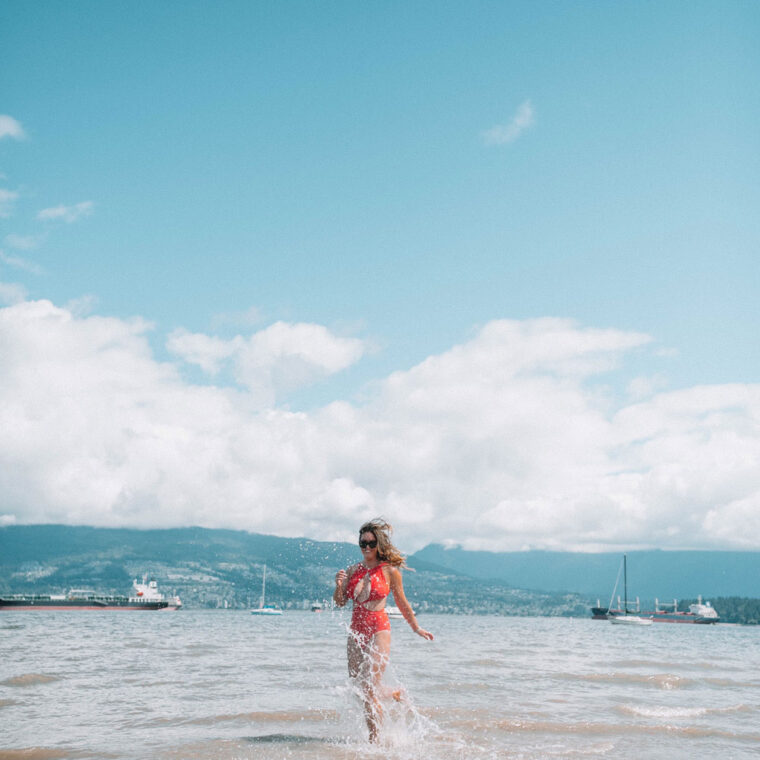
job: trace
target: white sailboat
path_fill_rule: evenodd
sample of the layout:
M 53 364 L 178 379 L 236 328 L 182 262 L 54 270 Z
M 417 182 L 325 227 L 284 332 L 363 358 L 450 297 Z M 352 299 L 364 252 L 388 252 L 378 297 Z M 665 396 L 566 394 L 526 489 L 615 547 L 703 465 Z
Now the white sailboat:
M 259 606 L 260 607 L 251 609 L 250 611 L 252 615 L 269 616 L 278 616 L 283 614 L 282 610 L 275 605 L 271 604 L 267 605 L 265 602 L 266 576 L 266 565 L 264 565 L 262 584 L 262 593 Z
M 652 617 L 646 618 L 629 612 L 628 608 L 627 587 L 627 557 L 624 553 L 623 559 L 624 581 L 624 606 L 622 615 L 617 614 L 609 617 L 609 621 L 613 624 L 617 625 L 636 626 L 648 626 L 653 624 Z M 613 598 L 615 591 L 613 590 Z
M 642 626 L 648 626 L 653 624 L 652 618 L 646 618 L 630 613 L 627 614 L 610 617 L 610 622 L 615 625 Z

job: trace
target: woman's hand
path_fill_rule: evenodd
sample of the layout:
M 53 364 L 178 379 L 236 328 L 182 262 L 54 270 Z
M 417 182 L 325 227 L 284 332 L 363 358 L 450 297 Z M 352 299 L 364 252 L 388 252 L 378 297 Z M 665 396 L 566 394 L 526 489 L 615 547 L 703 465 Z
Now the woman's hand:
M 433 634 L 426 630 L 419 627 L 413 630 L 416 634 L 422 637 L 427 640 L 432 641 L 434 638 Z
M 336 573 L 335 580 L 335 590 L 333 596 L 333 600 L 337 606 L 342 607 L 346 604 L 345 590 L 347 578 L 347 573 L 345 569 L 341 569 Z

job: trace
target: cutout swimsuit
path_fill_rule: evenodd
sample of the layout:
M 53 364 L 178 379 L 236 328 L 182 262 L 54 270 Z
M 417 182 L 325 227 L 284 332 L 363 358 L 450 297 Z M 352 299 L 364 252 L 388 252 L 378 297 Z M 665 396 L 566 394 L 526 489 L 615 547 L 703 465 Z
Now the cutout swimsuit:
M 379 631 L 390 630 L 390 624 L 388 615 L 385 609 L 372 610 L 367 608 L 367 603 L 385 599 L 390 594 L 390 589 L 382 568 L 387 563 L 383 562 L 371 569 L 361 564 L 349 579 L 347 587 L 347 596 L 353 600 L 354 604 L 350 629 L 359 636 L 369 638 Z

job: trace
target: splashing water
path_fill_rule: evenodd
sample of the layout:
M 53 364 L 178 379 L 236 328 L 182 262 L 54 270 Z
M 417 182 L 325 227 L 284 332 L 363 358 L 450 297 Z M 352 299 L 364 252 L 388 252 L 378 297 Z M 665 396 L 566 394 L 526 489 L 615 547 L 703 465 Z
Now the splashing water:
M 378 703 L 377 708 L 371 708 L 372 719 L 380 726 L 378 740 L 374 743 L 386 753 L 390 751 L 402 752 L 403 757 L 408 758 L 410 748 L 417 748 L 425 745 L 427 738 L 439 732 L 433 720 L 422 715 L 414 704 L 408 691 L 388 657 L 375 646 L 372 640 L 368 641 L 355 633 L 348 625 L 344 624 L 347 638 L 364 651 L 364 667 L 355 678 L 349 678 L 341 690 L 343 709 L 339 710 L 343 720 L 339 730 L 344 731 L 345 743 L 367 744 L 367 726 L 365 712 L 366 691 L 371 688 Z M 373 667 L 381 668 L 382 674 L 376 683 L 371 684 Z

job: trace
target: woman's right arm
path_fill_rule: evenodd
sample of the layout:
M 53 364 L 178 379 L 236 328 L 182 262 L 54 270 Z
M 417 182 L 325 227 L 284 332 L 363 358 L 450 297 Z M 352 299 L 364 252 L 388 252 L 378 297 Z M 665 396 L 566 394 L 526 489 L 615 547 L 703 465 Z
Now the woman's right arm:
M 348 574 L 344 568 L 338 571 L 335 577 L 335 588 L 333 596 L 333 600 L 338 607 L 344 607 L 347 601 L 346 590 Z

